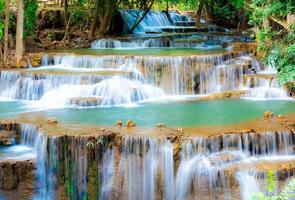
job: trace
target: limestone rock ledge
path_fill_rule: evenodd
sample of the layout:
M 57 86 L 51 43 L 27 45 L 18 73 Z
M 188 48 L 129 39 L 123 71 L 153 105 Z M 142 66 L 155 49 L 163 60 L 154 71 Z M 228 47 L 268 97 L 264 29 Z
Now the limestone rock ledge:
M 31 199 L 33 194 L 35 181 L 34 183 L 36 169 L 35 162 L 34 160 L 9 160 L 5 161 L 0 161 L 0 194 L 2 194 L 3 198 L 8 200 L 13 199 Z

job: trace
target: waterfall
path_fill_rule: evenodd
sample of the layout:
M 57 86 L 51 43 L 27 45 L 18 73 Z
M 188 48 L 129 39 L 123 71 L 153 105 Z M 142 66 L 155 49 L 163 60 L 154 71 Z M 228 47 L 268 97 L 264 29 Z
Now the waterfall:
M 256 179 L 248 173 L 246 172 L 238 172 L 237 174 L 237 178 L 239 183 L 241 187 L 241 198 L 244 200 L 246 200 L 250 198 L 252 194 L 253 195 L 261 191 L 260 186 Z
M 165 199 L 169 200 L 173 200 L 175 195 L 174 193 L 175 189 L 174 184 L 174 168 L 173 149 L 173 145 L 170 141 L 166 141 L 162 147 L 162 168 L 164 178 L 165 176 L 164 187 L 164 195 Z
M 27 124 L 21 124 L 20 128 L 21 136 L 21 144 L 31 147 L 35 149 L 37 153 L 37 164 L 36 181 L 39 185 L 39 187 L 37 187 L 37 192 L 34 194 L 33 199 L 54 199 L 53 181 L 53 177 L 52 176 L 48 176 L 47 171 L 48 163 L 52 162 L 51 158 L 48 162 L 47 151 L 47 145 L 48 137 L 45 135 L 39 132 L 37 128 L 31 125 Z M 53 157 L 54 153 L 50 155 Z M 53 170 L 49 170 L 50 173 Z M 51 147 L 50 150 L 52 150 Z
M 135 32 L 141 32 L 154 31 L 161 32 L 161 27 L 171 26 L 173 24 L 169 20 L 167 16 L 164 12 L 152 11 L 150 11 L 139 24 L 134 31 Z M 128 29 L 130 30 L 137 21 L 143 15 L 145 11 L 135 10 L 120 10 L 121 15 Z
M 252 88 L 251 88 L 250 92 L 243 96 L 245 97 L 245 98 L 258 100 L 261 99 L 291 99 L 287 92 L 282 88 L 278 86 L 278 82 L 274 79 L 268 79 L 258 78 L 254 78 L 255 86 Z M 250 83 L 248 80 L 247 87 L 250 88 Z
M 222 48 L 221 43 L 222 42 L 217 40 L 207 41 L 197 41 L 199 40 L 194 41 L 178 40 L 176 39 L 174 40 L 162 38 L 150 38 L 148 39 L 136 39 L 130 40 L 106 39 L 99 39 L 93 42 L 91 46 L 92 49 L 125 49 L 146 48 L 185 48 L 206 49 L 220 49 Z
M 105 151 L 103 155 L 102 172 L 102 178 L 101 191 L 101 195 L 99 195 L 101 200 L 107 199 L 111 199 L 112 187 L 114 176 L 114 159 L 114 150 L 111 150 L 109 149 Z
M 258 155 L 292 155 L 294 151 L 292 147 L 295 144 L 293 140 L 295 134 L 286 132 L 278 132 L 274 133 L 270 132 L 266 132 L 258 135 L 257 133 L 230 134 L 225 134 L 221 136 L 214 137 L 208 138 L 193 138 L 188 141 L 190 145 L 190 150 L 186 151 L 186 153 L 193 152 L 201 153 L 206 155 L 212 153 L 222 151 L 230 151 L 234 150 L 248 154 L 253 156 Z
M 255 99 L 290 99 L 287 93 L 279 87 L 275 78 L 269 79 L 258 76 L 256 73 L 264 70 L 264 66 L 259 65 L 256 61 L 249 66 L 247 54 L 224 53 L 226 54 L 206 55 L 178 56 L 173 57 L 169 56 L 98 56 L 66 55 L 44 56 L 43 65 L 48 65 L 36 69 L 16 72 L 8 71 L 1 71 L 0 78 L 0 97 L 12 99 L 25 100 L 33 100 L 30 106 L 44 109 L 49 108 L 59 108 L 67 106 L 103 106 L 124 105 L 168 98 L 172 96 L 183 95 L 207 95 L 243 89 L 247 89 L 247 92 L 241 97 Z M 57 74 L 49 70 L 62 70 L 62 73 Z
M 265 187 L 266 171 L 262 171 L 257 164 L 265 162 L 288 161 L 294 160 L 294 132 L 276 132 L 231 134 L 209 137 L 190 137 L 182 139 L 179 151 L 175 154 L 178 145 L 165 138 L 138 136 L 123 136 L 119 146 L 108 145 L 107 141 L 98 137 L 68 136 L 47 136 L 31 125 L 22 124 L 20 129 L 22 144 L 36 148 L 38 153 L 36 181 L 40 182 L 40 187 L 35 195 L 35 199 L 55 199 L 60 192 L 59 188 L 60 184 L 66 184 L 66 194 L 73 199 L 77 199 L 94 198 L 93 194 L 88 192 L 96 188 L 96 199 L 111 199 L 115 198 L 128 199 L 185 199 L 189 198 L 198 199 L 214 199 L 218 198 L 223 199 L 238 198 L 247 199 L 249 195 Z M 289 171 L 276 172 L 277 179 L 287 179 L 293 176 Z

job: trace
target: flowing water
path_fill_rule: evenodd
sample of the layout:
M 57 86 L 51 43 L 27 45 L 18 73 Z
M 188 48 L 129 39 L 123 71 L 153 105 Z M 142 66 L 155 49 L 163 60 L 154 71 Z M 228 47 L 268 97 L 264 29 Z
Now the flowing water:
M 35 199 L 55 199 L 59 192 L 58 185 L 65 182 L 70 189 L 65 190 L 72 199 L 82 199 L 86 198 L 101 199 L 214 199 L 229 199 L 233 198 L 248 199 L 252 192 L 256 192 L 263 187 L 266 174 L 257 164 L 265 162 L 274 162 L 278 160 L 285 162 L 294 160 L 294 133 L 288 132 L 276 132 L 233 134 L 229 134 L 213 137 L 191 137 L 183 140 L 178 157 L 175 153 L 175 145 L 170 140 L 156 137 L 128 136 L 122 138 L 121 146 L 109 146 L 107 141 L 98 137 L 98 143 L 90 148 L 90 138 L 84 137 L 74 137 L 64 138 L 44 135 L 35 128 L 29 125 L 21 125 L 22 143 L 35 148 L 38 153 L 38 169 L 37 178 L 41 183 Z M 288 180 L 293 174 L 274 172 L 278 178 Z M 47 179 L 39 179 L 48 173 Z M 95 194 L 88 193 L 95 188 Z M 245 165 L 248 170 L 243 170 Z
M 171 12 L 167 13 L 159 11 L 150 11 L 143 19 L 135 29 L 134 31 L 135 33 L 156 32 L 162 32 L 164 27 L 165 28 L 175 28 L 180 26 L 176 26 L 178 22 L 190 25 L 189 21 L 190 23 L 194 25 L 194 20 L 188 16 L 179 14 L 180 13 L 175 12 Z M 125 23 L 127 30 L 131 30 L 134 24 L 141 18 L 144 13 L 144 11 L 132 10 L 121 10 L 120 13 Z
M 93 106 L 100 105 L 104 106 L 121 105 L 125 105 L 164 98 L 169 99 L 176 96 L 201 96 L 228 91 L 241 90 L 249 90 L 242 96 L 245 98 L 256 99 L 291 99 L 286 92 L 280 88 L 274 79 L 267 79 L 254 76 L 259 72 L 263 72 L 264 66 L 254 61 L 245 53 L 229 53 L 222 54 L 183 56 L 114 56 L 108 55 L 104 56 L 74 55 L 63 54 L 51 56 L 44 55 L 42 67 L 19 72 L 11 71 L 2 71 L 0 75 L 1 90 L 0 95 L 3 98 L 25 100 L 34 100 L 34 106 L 38 106 L 44 108 L 60 108 L 68 106 L 73 103 L 74 98 L 77 105 L 89 105 Z M 253 75 L 253 78 L 245 78 L 245 75 Z M 93 99 L 97 99 L 91 104 Z
M 247 42 L 252 39 L 247 35 L 237 36 L 230 33 L 217 33 L 218 26 L 206 27 L 210 32 L 200 33 L 193 26 L 195 22 L 191 17 L 174 12 L 150 11 L 134 31 L 135 35 L 117 38 L 103 38 L 93 42 L 91 48 L 50 52 L 43 54 L 41 66 L 35 68 L 0 71 L 0 119 L 14 117 L 27 111 L 33 116 L 39 111 L 46 117 L 56 117 L 60 123 L 102 125 L 114 125 L 117 120 L 127 121 L 132 118 L 139 127 L 154 127 L 158 123 L 164 123 L 169 127 L 195 127 L 207 125 L 220 125 L 237 123 L 258 118 L 266 111 L 270 111 L 277 115 L 282 114 L 295 113 L 295 103 L 288 92 L 279 84 L 275 70 L 255 60 L 249 52 L 231 50 L 231 42 Z M 51 199 L 139 199 L 147 200 L 158 199 L 176 200 L 189 199 L 247 199 L 254 193 L 260 191 L 266 193 L 265 189 L 267 172 L 265 165 L 284 165 L 295 160 L 294 153 L 295 137 L 294 132 L 289 131 L 233 133 L 208 137 L 204 136 L 184 137 L 177 142 L 169 137 L 133 135 L 114 139 L 109 136 L 62 135 L 58 132 L 50 135 L 37 126 L 21 124 L 13 129 L 21 134 L 19 145 L 16 138 L 12 138 L 13 143 L 0 149 L 0 161 L 22 161 L 33 160 L 36 166 L 35 181 L 32 198 L 36 200 Z M 130 31 L 135 21 L 144 13 L 134 10 L 123 10 L 119 11 L 125 23 L 126 31 Z M 275 188 L 276 194 L 295 172 L 293 169 L 275 169 L 274 173 L 279 181 Z M 203 100 L 227 93 L 237 95 L 236 99 Z M 4 127 L 0 126 L 0 134 L 8 132 Z M 185 32 L 190 29 L 190 33 L 166 33 L 169 32 Z

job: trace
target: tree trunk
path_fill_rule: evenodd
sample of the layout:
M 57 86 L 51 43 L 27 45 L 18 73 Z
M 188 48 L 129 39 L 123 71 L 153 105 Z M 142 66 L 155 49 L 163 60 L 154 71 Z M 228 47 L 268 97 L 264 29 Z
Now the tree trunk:
M 205 13 L 205 17 L 206 21 L 211 22 L 213 21 L 213 17 L 211 15 L 209 11 L 208 4 L 203 4 L 203 6 Z
M 169 13 L 169 2 L 170 1 L 166 0 L 166 12 Z
M 96 0 L 96 4 L 94 16 L 91 28 L 89 37 L 90 37 L 91 40 L 93 37 L 97 26 L 99 14 L 98 15 L 99 9 L 100 0 Z
M 200 0 L 199 3 L 198 9 L 196 15 L 196 25 L 199 25 L 201 18 L 202 12 L 204 5 L 204 4 L 203 0 Z
M 20 66 L 23 54 L 23 35 L 24 17 L 24 4 L 23 0 L 18 0 L 17 20 L 17 25 L 16 42 L 16 50 L 15 54 L 16 58 L 16 66 Z
M 135 29 L 145 17 L 147 15 L 151 8 L 154 2 L 154 0 L 152 0 L 148 6 L 147 7 L 147 8 L 144 13 L 141 17 L 133 26 L 130 30 L 130 34 L 131 32 L 132 34 Z
M 69 42 L 71 39 L 69 35 L 70 29 L 72 14 L 71 16 L 71 13 L 69 17 L 68 8 L 68 0 L 64 0 L 64 7 L 65 23 L 65 32 L 63 40 L 67 40 L 67 38 Z
M 111 17 L 110 10 L 108 7 L 105 11 L 105 12 L 101 21 L 100 22 L 98 32 L 99 35 L 104 35 L 107 31 L 108 33 L 110 25 L 111 21 Z
M 295 14 L 288 14 L 287 17 L 287 25 L 290 31 L 291 27 L 291 26 L 294 22 L 295 24 Z
M 247 19 L 245 15 L 245 10 L 246 9 L 242 8 L 238 10 L 238 16 L 239 20 L 238 27 L 239 30 L 245 30 L 247 26 Z
M 10 4 L 10 0 L 6 0 L 6 5 L 5 18 L 5 22 L 4 39 L 4 48 L 3 61 L 5 66 L 7 64 L 8 52 L 8 46 L 9 30 L 9 16 L 10 8 L 9 10 Z

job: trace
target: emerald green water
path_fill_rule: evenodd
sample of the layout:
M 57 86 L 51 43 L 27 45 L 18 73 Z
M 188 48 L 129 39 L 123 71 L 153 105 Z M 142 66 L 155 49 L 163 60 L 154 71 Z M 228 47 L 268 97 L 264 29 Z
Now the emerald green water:
M 87 124 L 110 125 L 115 124 L 117 120 L 127 121 L 129 119 L 134 120 L 139 126 L 146 127 L 153 127 L 158 123 L 164 123 L 171 127 L 193 127 L 206 125 L 230 124 L 250 120 L 252 120 L 263 116 L 263 112 L 270 110 L 275 114 L 295 113 L 295 102 L 291 101 L 260 101 L 238 100 L 215 100 L 213 101 L 207 101 L 191 103 L 173 103 L 161 104 L 157 103 L 140 105 L 136 107 L 127 108 L 121 107 L 100 108 L 82 109 L 66 108 L 68 109 L 51 110 L 44 112 L 48 117 L 55 116 L 60 121 L 70 123 Z
M 61 50 L 58 52 L 65 53 L 71 53 L 83 55 L 129 55 L 134 56 L 149 55 L 166 56 L 164 55 L 171 56 L 181 56 L 202 55 L 218 54 L 223 53 L 228 51 L 221 48 L 210 48 L 206 49 L 206 48 L 202 49 L 190 48 L 143 48 L 141 49 L 79 49 Z M 56 53 L 56 51 L 53 52 Z
M 23 103 L 16 101 L 0 101 L 0 119 L 6 118 L 10 118 L 14 117 L 20 113 L 23 112 L 27 111 L 28 110 L 24 107 Z
M 277 115 L 280 114 L 295 113 L 295 101 L 262 101 L 240 100 L 214 100 L 208 101 L 186 103 L 155 103 L 143 104 L 133 107 L 114 107 L 80 108 L 67 108 L 41 111 L 48 117 L 56 117 L 60 122 L 80 124 L 107 125 L 111 125 L 115 124 L 117 120 L 127 121 L 129 119 L 134 120 L 139 126 L 146 127 L 153 127 L 158 123 L 164 123 L 171 127 L 193 127 L 205 125 L 209 125 L 230 124 L 261 118 L 264 111 L 270 111 Z M 26 105 L 20 102 L 0 102 L 0 119 L 14 117 L 18 114 L 24 112 L 31 112 L 31 109 L 26 108 Z

